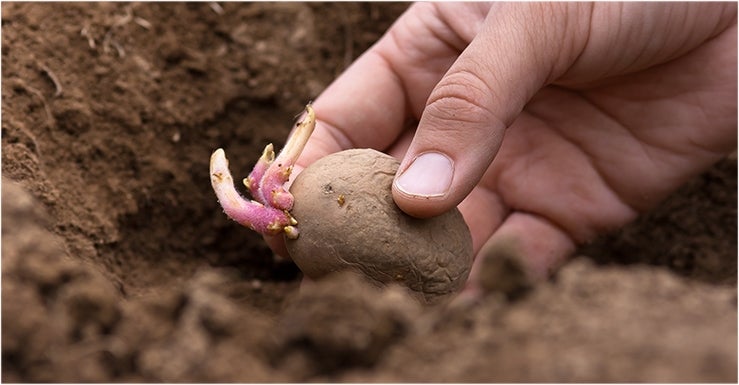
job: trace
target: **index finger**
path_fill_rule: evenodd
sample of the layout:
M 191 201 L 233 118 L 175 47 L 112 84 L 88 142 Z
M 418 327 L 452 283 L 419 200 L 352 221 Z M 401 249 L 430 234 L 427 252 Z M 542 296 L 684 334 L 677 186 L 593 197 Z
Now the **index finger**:
M 379 41 L 359 58 L 322 93 L 313 105 L 317 118 L 316 128 L 297 164 L 298 169 L 303 168 L 325 155 L 350 148 L 371 148 L 384 151 L 397 140 L 408 117 L 419 118 L 430 92 L 455 60 L 459 53 L 479 28 L 479 17 L 474 18 L 459 16 L 466 14 L 485 14 L 485 8 L 474 5 L 455 6 L 442 10 L 438 4 L 417 3 L 410 6 Z
M 392 70 L 389 64 L 378 52 L 376 46 L 365 53 L 328 87 L 313 104 L 317 119 L 315 129 L 297 163 L 298 168 L 304 168 L 318 159 L 328 154 L 351 148 L 366 147 L 382 150 L 388 147 L 401 132 L 406 115 L 405 98 L 401 83 Z

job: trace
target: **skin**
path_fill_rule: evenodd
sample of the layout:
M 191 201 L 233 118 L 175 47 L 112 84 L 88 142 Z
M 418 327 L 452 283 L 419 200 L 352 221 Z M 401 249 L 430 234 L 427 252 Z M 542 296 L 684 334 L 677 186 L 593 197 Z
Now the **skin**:
M 320 278 L 329 273 L 350 268 L 358 268 L 367 277 L 380 283 L 391 282 L 407 286 L 425 303 L 437 303 L 465 286 L 472 262 L 471 236 L 460 212 L 454 210 L 425 221 L 411 220 L 398 209 L 388 193 L 399 163 L 395 158 L 371 149 L 354 149 L 332 154 L 323 158 L 304 170 L 290 188 L 296 199 L 292 214 L 299 219 L 300 237 L 286 241 L 290 256 L 307 278 Z M 367 164 L 372 164 L 372 171 L 367 169 Z
M 496 249 L 514 250 L 533 277 L 542 277 L 584 242 L 627 223 L 736 148 L 737 130 L 736 3 L 606 3 L 420 3 L 412 5 L 378 42 L 331 84 L 313 104 L 318 118 L 316 129 L 295 166 L 299 170 L 329 153 L 356 147 L 371 147 L 403 159 L 393 187 L 394 200 L 402 210 L 416 217 L 434 216 L 458 205 L 471 229 L 476 257 L 495 254 Z M 427 152 L 443 154 L 417 172 L 406 172 L 414 159 Z M 452 172 L 444 178 L 443 159 L 452 163 Z M 274 249 L 285 252 L 279 241 L 271 239 Z M 436 180 L 424 181 L 413 175 L 436 176 Z

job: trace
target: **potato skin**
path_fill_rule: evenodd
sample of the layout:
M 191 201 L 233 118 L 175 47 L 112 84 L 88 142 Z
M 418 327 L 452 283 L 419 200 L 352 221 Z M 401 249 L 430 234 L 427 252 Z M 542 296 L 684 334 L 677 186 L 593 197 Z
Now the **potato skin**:
M 332 154 L 319 160 L 304 170 L 289 188 L 296 200 L 291 214 L 298 220 L 299 238 L 295 240 L 285 239 L 287 248 L 292 258 L 306 276 L 316 279 L 335 271 L 354 269 L 381 283 L 397 282 L 405 285 L 426 303 L 435 303 L 462 288 L 466 282 L 473 260 L 471 235 L 462 215 L 456 208 L 439 216 L 427 219 L 416 219 L 402 212 L 392 200 L 391 185 L 399 164 L 395 158 L 372 149 L 354 149 Z

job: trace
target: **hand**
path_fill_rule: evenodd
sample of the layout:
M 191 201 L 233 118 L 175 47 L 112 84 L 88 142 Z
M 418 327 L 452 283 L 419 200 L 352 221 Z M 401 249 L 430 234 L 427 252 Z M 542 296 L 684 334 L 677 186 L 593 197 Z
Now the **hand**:
M 313 103 L 319 123 L 297 165 L 304 167 L 330 153 L 354 147 L 369 147 L 385 151 L 403 160 L 393 186 L 393 197 L 400 208 L 415 217 L 433 216 L 459 205 L 472 233 L 475 253 L 479 256 L 501 247 L 514 250 L 524 261 L 531 275 L 540 277 L 575 250 L 576 245 L 629 222 L 736 147 L 737 99 L 736 4 L 677 3 L 494 3 L 413 4 L 377 44 L 364 54 Z

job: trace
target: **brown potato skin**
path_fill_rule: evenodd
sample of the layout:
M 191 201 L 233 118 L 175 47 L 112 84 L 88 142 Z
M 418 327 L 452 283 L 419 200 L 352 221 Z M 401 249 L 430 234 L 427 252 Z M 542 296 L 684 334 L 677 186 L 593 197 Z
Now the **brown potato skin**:
M 397 282 L 405 285 L 426 303 L 435 303 L 462 288 L 466 282 L 473 260 L 471 235 L 462 215 L 456 208 L 439 216 L 427 219 L 416 219 L 401 211 L 394 202 L 391 193 L 391 185 L 399 164 L 395 158 L 372 149 L 354 149 L 332 154 L 319 160 L 304 170 L 296 179 L 289 190 L 296 197 L 292 215 L 297 219 L 300 236 L 295 240 L 285 239 L 287 248 L 292 258 L 307 277 L 316 279 L 333 272 L 352 268 L 381 283 Z

